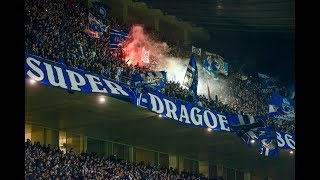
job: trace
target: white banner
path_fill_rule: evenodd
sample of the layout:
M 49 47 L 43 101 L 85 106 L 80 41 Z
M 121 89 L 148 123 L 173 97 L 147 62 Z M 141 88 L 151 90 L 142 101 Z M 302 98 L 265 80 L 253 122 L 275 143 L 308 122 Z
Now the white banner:
M 144 46 L 142 49 L 142 52 L 141 61 L 145 63 L 149 63 L 149 56 L 150 52 L 145 50 Z

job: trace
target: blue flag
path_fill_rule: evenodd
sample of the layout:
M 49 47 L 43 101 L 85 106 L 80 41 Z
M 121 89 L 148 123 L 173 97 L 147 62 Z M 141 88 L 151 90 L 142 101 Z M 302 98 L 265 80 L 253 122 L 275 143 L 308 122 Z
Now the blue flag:
M 244 142 L 246 143 L 248 147 L 252 148 L 252 144 L 251 141 L 257 139 L 257 138 L 254 132 L 253 131 L 250 131 L 246 132 L 238 132 L 236 133 L 239 138 Z
M 220 67 L 220 64 L 218 62 L 218 60 L 217 62 L 214 58 L 211 64 L 210 63 L 211 71 L 218 71 Z
M 209 79 L 212 77 L 216 80 L 217 80 L 216 77 L 217 79 L 216 67 L 214 66 L 215 62 L 214 61 L 211 63 L 209 63 L 209 56 L 208 58 L 204 60 L 203 65 L 203 71 L 206 78 Z
M 99 1 L 95 1 L 93 2 L 92 3 L 92 4 L 94 8 L 94 9 L 103 19 L 107 19 L 106 18 L 108 14 L 111 9 L 110 7 L 103 3 Z
M 214 59 L 213 60 L 210 65 L 210 71 L 213 76 L 213 77 L 217 78 L 217 75 L 219 71 L 220 66 L 218 62 Z
M 275 90 L 277 87 L 277 83 L 278 83 L 275 79 L 264 74 L 258 73 L 259 80 L 261 85 L 262 91 L 265 93 L 269 93 L 275 91 Z
M 228 75 L 229 67 L 228 63 L 226 62 L 224 62 L 223 65 L 223 69 L 222 73 L 226 75 Z
M 225 74 L 223 75 L 228 75 L 228 63 L 224 62 L 220 56 L 217 57 L 219 58 L 215 57 L 217 58 L 213 58 L 213 60 L 211 64 L 211 69 L 212 73 L 216 75 L 218 73 Z
M 88 17 L 89 22 L 88 27 L 91 31 L 99 33 L 99 36 L 102 36 L 104 32 L 106 32 L 107 27 L 95 17 L 90 13 L 89 12 Z
M 203 68 L 204 78 L 205 76 L 208 80 L 209 79 L 213 76 L 212 75 L 210 64 L 208 60 L 208 58 L 204 60 L 203 63 Z
M 250 147 L 252 147 L 252 145 L 251 141 L 253 140 L 257 140 L 258 138 L 256 134 L 256 131 L 257 129 L 266 128 L 267 126 L 266 118 L 262 116 L 258 116 L 240 115 L 227 115 L 229 121 L 231 126 L 231 131 L 234 131 L 240 139 L 244 142 Z
M 265 128 L 262 128 L 257 131 L 256 131 L 255 135 L 256 134 L 258 138 L 259 144 L 258 149 L 259 147 L 260 154 L 263 154 L 264 156 L 273 157 L 277 157 L 278 155 L 278 143 L 276 134 L 274 129 L 269 127 Z
M 194 53 L 192 53 L 187 70 L 185 74 L 184 81 L 183 80 L 183 85 L 187 87 L 193 92 L 194 96 L 194 103 L 196 103 L 198 102 L 197 95 L 198 77 L 198 72 L 196 62 L 194 57 Z
M 133 78 L 134 83 L 136 87 L 142 87 L 140 86 L 146 87 L 152 90 L 156 90 L 158 91 L 165 85 L 167 77 L 166 76 L 166 72 L 164 71 L 157 71 L 159 72 L 142 73 L 143 74 L 134 75 Z
M 119 43 L 123 43 L 127 38 L 128 37 L 128 33 L 121 31 L 111 28 L 109 28 L 110 30 L 110 44 L 111 50 L 113 50 L 117 49 Z
M 203 62 L 203 68 L 209 71 L 210 69 L 209 70 L 210 65 L 208 61 L 208 59 L 205 59 Z
M 271 117 L 279 119 L 277 120 L 281 120 L 294 121 L 295 119 L 295 101 L 291 99 L 287 98 L 281 96 L 276 93 L 273 93 L 271 98 L 269 101 L 269 111 L 268 116 Z
M 269 127 L 266 121 L 266 117 L 260 116 L 238 115 L 228 115 L 228 119 L 231 125 L 231 130 L 235 132 L 238 136 L 244 142 L 250 147 L 252 147 L 251 139 L 252 140 L 257 140 L 259 144 L 258 149 L 259 147 L 260 154 L 264 154 L 266 156 L 274 157 L 278 155 L 277 137 L 273 128 Z
M 231 126 L 231 130 L 235 132 L 247 132 L 254 129 L 258 128 L 262 128 L 267 127 L 267 125 L 266 118 L 262 116 L 258 116 L 242 115 L 227 115 L 229 121 Z

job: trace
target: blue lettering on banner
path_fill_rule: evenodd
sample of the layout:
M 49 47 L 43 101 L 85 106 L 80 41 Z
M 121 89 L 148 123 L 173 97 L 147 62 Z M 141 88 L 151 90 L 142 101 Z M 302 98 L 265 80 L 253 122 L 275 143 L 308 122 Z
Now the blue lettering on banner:
M 26 78 L 31 78 L 36 81 L 49 86 L 53 86 L 57 87 L 71 91 L 78 91 L 84 93 L 100 93 L 109 96 L 117 98 L 134 103 L 135 97 L 134 92 L 130 89 L 122 85 L 112 81 L 105 79 L 101 76 L 92 74 L 85 71 L 61 65 L 59 65 L 44 59 L 27 53 L 25 53 L 25 74 Z

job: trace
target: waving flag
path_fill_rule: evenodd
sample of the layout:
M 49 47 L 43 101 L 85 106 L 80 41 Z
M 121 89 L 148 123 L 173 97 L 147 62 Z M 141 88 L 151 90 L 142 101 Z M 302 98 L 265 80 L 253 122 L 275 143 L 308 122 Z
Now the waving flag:
M 252 140 L 257 140 L 259 144 L 259 148 L 260 154 L 262 154 L 266 156 L 274 157 L 278 155 L 277 139 L 276 136 L 274 129 L 268 126 L 267 122 L 265 117 L 261 116 L 238 115 L 228 115 L 228 119 L 231 125 L 231 130 L 235 132 L 238 136 L 244 142 L 250 147 L 252 147 L 251 139 Z
M 210 63 L 209 61 L 210 57 L 209 55 L 207 58 L 207 59 L 204 60 L 203 65 L 203 71 L 206 78 L 209 79 L 212 77 L 215 79 L 213 80 L 218 80 L 217 72 L 217 68 L 215 66 L 216 62 L 214 61 Z
M 88 28 L 87 27 L 84 31 L 86 34 L 93 38 L 100 38 L 99 33 L 95 31 L 93 31 Z
M 184 81 L 183 80 L 183 85 L 189 88 L 190 91 L 191 89 L 194 94 L 194 102 L 198 103 L 197 95 L 198 77 L 198 72 L 196 62 L 194 57 L 194 53 L 192 53 L 187 70 L 185 74 Z
M 209 63 L 208 58 L 204 60 L 203 63 L 203 71 L 205 75 L 206 78 L 209 79 L 210 79 L 212 75 L 211 70 L 210 64 Z
M 262 128 L 267 126 L 266 119 L 265 117 L 261 116 L 240 115 L 239 115 L 228 115 L 228 119 L 230 123 L 231 127 L 231 130 L 237 132 L 247 132 L 254 129 L 258 128 Z
M 250 131 L 246 132 L 238 132 L 236 133 L 239 138 L 244 142 L 246 143 L 248 147 L 252 148 L 252 144 L 251 141 L 254 140 L 258 139 L 254 132 L 253 131 Z
M 208 58 L 204 60 L 203 67 L 204 68 L 209 71 L 210 65 L 208 59 Z
M 223 61 L 221 56 L 214 54 L 214 56 L 213 60 L 211 64 L 211 69 L 213 72 L 214 73 L 219 73 L 223 74 L 227 76 L 228 74 L 228 63 Z
M 269 93 L 273 91 L 277 88 L 277 83 L 278 83 L 275 79 L 264 74 L 258 73 L 259 80 L 263 91 L 265 93 Z
M 200 56 L 201 56 L 201 48 L 197 48 L 194 46 L 192 46 L 192 53 L 194 53 Z
M 93 1 L 92 4 L 94 8 L 94 9 L 103 19 L 107 19 L 106 18 L 108 14 L 111 9 L 110 7 L 100 1 Z
M 271 98 L 269 101 L 269 111 L 268 116 L 282 120 L 294 121 L 295 119 L 295 101 L 291 99 L 287 98 L 281 96 L 276 93 L 273 93 Z
M 228 115 L 228 119 L 230 123 L 231 127 L 231 130 L 235 132 L 240 139 L 244 142 L 250 147 L 252 147 L 252 145 L 251 140 L 255 140 L 258 139 L 257 134 L 256 136 L 255 130 L 258 128 L 265 128 L 267 125 L 266 120 L 265 118 L 261 116 L 257 116 L 241 115 Z
M 88 29 L 92 31 L 92 32 L 96 32 L 99 33 L 99 36 L 102 36 L 104 32 L 105 32 L 107 28 L 106 25 L 105 25 L 94 17 L 90 12 L 88 15 L 89 24 L 88 25 Z
M 206 51 L 205 54 L 206 55 L 207 55 L 210 60 L 212 56 L 214 54 Z
M 110 46 L 112 50 L 113 50 L 117 49 L 118 45 L 118 44 L 123 42 L 127 39 L 128 35 L 126 32 L 120 31 L 112 28 L 108 28 L 110 29 Z
M 216 72 L 217 71 L 220 69 L 220 65 L 216 59 L 214 59 L 211 63 L 210 65 L 211 69 L 212 72 Z
M 160 71 L 156 72 L 144 73 L 133 76 L 133 80 L 136 87 L 140 87 L 143 86 L 148 88 L 152 90 L 159 90 L 165 85 L 166 81 L 166 72 L 164 71 Z
M 223 62 L 223 70 L 221 72 L 223 73 L 221 74 L 228 75 L 229 68 L 229 64 L 227 62 Z
M 267 127 L 269 128 L 258 129 L 260 130 L 256 132 L 256 134 L 258 138 L 259 144 L 258 149 L 259 147 L 260 154 L 263 154 L 264 156 L 273 157 L 277 157 L 278 155 L 278 143 L 276 134 L 274 129 Z

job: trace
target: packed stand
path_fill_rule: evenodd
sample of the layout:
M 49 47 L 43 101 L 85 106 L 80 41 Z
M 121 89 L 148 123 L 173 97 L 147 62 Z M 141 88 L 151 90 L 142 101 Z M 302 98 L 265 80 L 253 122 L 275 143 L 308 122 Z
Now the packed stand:
M 292 134 L 295 134 L 295 122 L 293 121 L 278 121 L 274 119 L 268 119 L 268 123 L 271 125 L 272 125 L 276 128 L 284 132 Z
M 67 66 L 88 71 L 101 75 L 106 78 L 121 82 L 129 86 L 133 85 L 131 77 L 136 74 L 150 72 L 150 68 L 137 65 L 127 65 L 123 59 L 123 55 L 120 48 L 114 52 L 111 51 L 109 43 L 109 33 L 95 40 L 83 32 L 87 24 L 87 18 L 89 11 L 83 3 L 79 2 L 69 3 L 63 0 L 27 0 L 25 3 L 25 42 L 26 52 L 63 64 Z M 258 78 L 249 76 L 247 80 L 242 80 L 240 73 L 230 72 L 228 76 L 219 80 L 221 85 L 212 90 L 210 99 L 203 95 L 198 95 L 199 102 L 197 105 L 210 109 L 214 109 L 220 112 L 231 114 L 266 115 L 268 110 L 267 104 L 271 94 L 262 93 Z M 194 103 L 192 94 L 186 89 L 176 82 L 168 82 L 161 91 L 164 94 L 187 102 Z M 128 32 L 128 27 L 116 18 L 107 16 L 106 24 L 112 25 L 112 28 Z M 172 47 L 168 53 L 169 55 L 177 57 L 188 57 L 190 52 L 185 50 L 177 45 L 169 45 Z M 287 131 L 294 132 L 294 124 L 286 122 L 282 124 L 276 123 L 278 127 Z M 161 35 L 157 32 L 150 32 L 157 39 L 162 39 Z M 94 13 L 94 11 L 89 12 Z
M 146 67 L 140 67 L 137 65 L 133 66 L 133 65 L 128 66 L 125 62 L 118 59 L 113 55 L 109 45 L 109 35 L 107 34 L 98 39 L 92 38 L 83 32 L 87 24 L 87 17 L 89 12 L 84 4 L 80 2 L 71 3 L 67 3 L 63 0 L 55 0 L 51 1 L 47 0 L 42 0 L 38 1 L 34 0 L 27 0 L 25 4 L 25 10 L 26 14 L 25 19 L 25 42 L 26 52 L 63 64 L 67 66 L 92 72 L 117 81 L 125 82 L 126 84 L 130 84 L 130 77 L 135 74 L 139 74 L 150 70 Z M 117 18 L 108 17 L 107 22 L 117 29 L 124 28 L 124 26 L 119 24 Z
M 252 115 L 262 116 L 268 114 L 268 102 L 272 94 L 273 93 L 264 93 L 261 88 L 259 81 L 257 77 L 249 76 L 245 81 L 241 77 L 241 73 L 235 72 L 229 72 L 229 75 L 227 77 L 219 79 L 220 84 L 213 89 L 211 89 L 212 92 L 209 99 L 204 95 L 198 95 L 199 104 L 194 104 L 193 94 L 182 86 L 177 82 L 170 81 L 166 83 L 161 92 L 165 95 L 187 102 L 204 107 L 208 109 L 213 109 L 221 113 L 233 114 Z M 295 134 L 295 126 L 294 122 L 286 121 L 276 121 L 272 119 L 269 119 L 269 124 L 274 126 L 278 129 L 285 132 Z
M 180 174 L 176 169 L 170 168 L 160 168 L 142 163 L 137 164 L 121 159 L 117 159 L 116 156 L 111 156 L 107 158 L 103 157 L 98 157 L 97 153 L 81 153 L 78 155 L 73 152 L 72 148 L 65 153 L 58 148 L 44 145 L 43 146 L 37 141 L 33 145 L 29 139 L 25 143 L 25 179 L 100 179 L 150 179 L 195 180 L 202 180 L 209 179 L 200 174 L 194 173 L 190 173 L 183 171 Z M 220 177 L 213 179 L 217 180 L 224 180 Z

